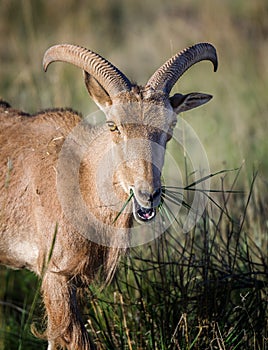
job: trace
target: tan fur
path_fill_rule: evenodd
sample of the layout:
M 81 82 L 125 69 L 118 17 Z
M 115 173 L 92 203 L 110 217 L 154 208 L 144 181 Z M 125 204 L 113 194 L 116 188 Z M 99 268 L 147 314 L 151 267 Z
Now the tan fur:
M 76 113 L 66 110 L 56 110 L 39 114 L 35 116 L 29 116 L 3 105 L 0 109 L 0 132 L 1 154 L 0 160 L 1 170 L 0 189 L 1 193 L 0 204 L 0 263 L 16 268 L 27 268 L 41 276 L 51 248 L 55 229 L 57 223 L 58 229 L 53 254 L 42 283 L 42 288 L 48 319 L 47 337 L 58 343 L 65 345 L 72 349 L 87 349 L 89 345 L 85 345 L 88 338 L 80 319 L 77 309 L 75 294 L 77 285 L 90 283 L 100 266 L 104 264 L 108 280 L 112 275 L 118 260 L 121 249 L 108 248 L 92 243 L 75 231 L 65 218 L 58 200 L 55 187 L 56 177 L 56 164 L 59 151 L 66 136 L 81 119 Z
M 85 82 L 90 95 L 96 103 L 106 114 L 107 123 L 93 128 L 76 113 L 67 109 L 48 110 L 32 116 L 11 108 L 8 103 L 0 100 L 0 263 L 15 268 L 27 268 L 42 278 L 42 292 L 47 318 L 47 328 L 45 335 L 49 342 L 49 350 L 54 350 L 60 347 L 72 350 L 88 350 L 94 348 L 83 325 L 77 306 L 77 288 L 86 286 L 94 279 L 99 270 L 103 267 L 106 282 L 111 280 L 120 256 L 130 244 L 133 215 L 139 222 L 139 207 L 143 210 L 143 221 L 151 209 L 155 213 L 161 201 L 161 172 L 164 161 L 166 144 L 171 136 L 176 118 L 175 113 L 196 107 L 210 100 L 210 95 L 193 93 L 184 96 L 178 94 L 170 98 L 165 86 L 171 87 L 167 78 L 162 90 L 156 90 L 165 69 L 172 65 L 173 59 L 166 64 L 144 88 L 133 85 L 121 74 L 99 56 L 88 51 L 89 58 L 97 60 L 97 64 L 86 67 L 97 76 L 85 72 Z M 81 57 L 85 54 L 86 50 L 63 45 L 63 49 L 68 51 L 68 61 L 82 67 Z M 45 69 L 53 60 L 65 60 L 65 53 L 61 47 L 54 49 L 47 51 Z M 118 213 L 132 192 L 134 196 L 127 209 L 118 218 Z M 113 90 L 106 91 L 103 82 Z

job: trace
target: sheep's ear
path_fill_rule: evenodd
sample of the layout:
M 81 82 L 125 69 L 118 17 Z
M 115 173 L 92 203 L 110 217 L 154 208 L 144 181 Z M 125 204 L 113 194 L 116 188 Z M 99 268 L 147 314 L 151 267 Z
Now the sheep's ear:
M 169 98 L 172 107 L 175 113 L 177 114 L 197 107 L 208 102 L 212 97 L 212 95 L 202 93 L 198 93 L 194 92 L 195 93 L 191 93 L 184 95 L 180 94 L 176 94 L 173 96 Z
M 85 71 L 84 72 L 84 78 L 87 89 L 89 93 L 89 94 L 96 104 L 102 109 L 104 109 L 112 104 L 112 101 L 108 93 L 98 81 L 90 74 Z

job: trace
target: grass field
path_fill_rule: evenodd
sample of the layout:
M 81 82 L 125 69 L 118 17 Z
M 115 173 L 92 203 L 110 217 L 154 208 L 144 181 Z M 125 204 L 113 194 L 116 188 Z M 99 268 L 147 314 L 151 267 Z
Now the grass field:
M 268 140 L 267 136 L 268 124 L 268 63 L 268 1 L 220 0 L 211 1 L 183 0 L 133 0 L 63 1 L 33 1 L 0 0 L 0 96 L 16 107 L 32 113 L 40 109 L 66 105 L 87 115 L 97 109 L 88 97 L 80 71 L 72 66 L 56 63 L 45 75 L 41 65 L 43 53 L 50 45 L 63 42 L 79 44 L 100 53 L 111 61 L 133 80 L 143 84 L 158 67 L 174 53 L 194 43 L 206 41 L 213 43 L 217 49 L 219 57 L 219 70 L 214 74 L 209 63 L 201 63 L 189 70 L 174 87 L 174 92 L 202 91 L 213 94 L 214 98 L 207 105 L 182 115 L 197 133 L 206 151 L 212 173 L 222 172 L 212 177 L 211 192 L 206 211 L 197 225 L 187 234 L 180 233 L 179 221 L 157 240 L 131 250 L 129 256 L 123 258 L 113 284 L 101 291 L 98 284 L 89 287 L 84 310 L 86 324 L 99 349 L 161 350 L 168 349 L 247 349 L 266 350 L 268 346 L 268 207 Z M 0 267 L 0 349 L 46 349 L 46 343 L 31 336 L 30 327 L 33 322 L 42 329 L 42 308 L 38 293 L 39 281 L 28 271 L 13 271 Z M 187 168 L 182 167 L 185 183 L 192 180 L 186 176 Z M 170 152 L 176 155 L 176 144 L 170 144 Z

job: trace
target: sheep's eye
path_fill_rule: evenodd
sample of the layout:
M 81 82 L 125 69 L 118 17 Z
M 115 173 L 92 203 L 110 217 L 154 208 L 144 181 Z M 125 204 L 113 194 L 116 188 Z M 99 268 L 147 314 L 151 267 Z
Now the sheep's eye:
M 171 123 L 170 127 L 172 130 L 176 127 L 177 121 L 175 120 Z
M 114 132 L 114 131 L 118 130 L 118 129 L 115 123 L 111 121 L 108 121 L 107 124 L 110 130 L 110 131 Z

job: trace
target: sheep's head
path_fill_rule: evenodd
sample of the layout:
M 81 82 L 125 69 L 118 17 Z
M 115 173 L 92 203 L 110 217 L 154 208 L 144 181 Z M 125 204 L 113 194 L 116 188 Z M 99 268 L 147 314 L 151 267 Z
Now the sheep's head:
M 57 45 L 48 49 L 44 57 L 44 69 L 53 61 L 62 61 L 71 63 L 83 69 L 86 84 L 89 94 L 106 115 L 106 124 L 107 130 L 110 134 L 110 158 L 114 165 L 112 184 L 117 190 L 123 192 L 127 199 L 131 194 L 133 214 L 137 222 L 146 222 L 151 220 L 156 216 L 156 212 L 161 202 L 161 174 L 164 161 L 166 145 L 172 136 L 172 132 L 177 122 L 177 114 L 208 102 L 213 96 L 203 93 L 177 94 L 170 96 L 171 89 L 183 73 L 194 64 L 205 59 L 213 62 L 215 72 L 217 68 L 217 57 L 215 48 L 209 43 L 200 43 L 182 51 L 174 56 L 161 66 L 152 76 L 144 87 L 140 87 L 131 83 L 125 75 L 109 62 L 97 54 L 81 47 L 70 45 Z

